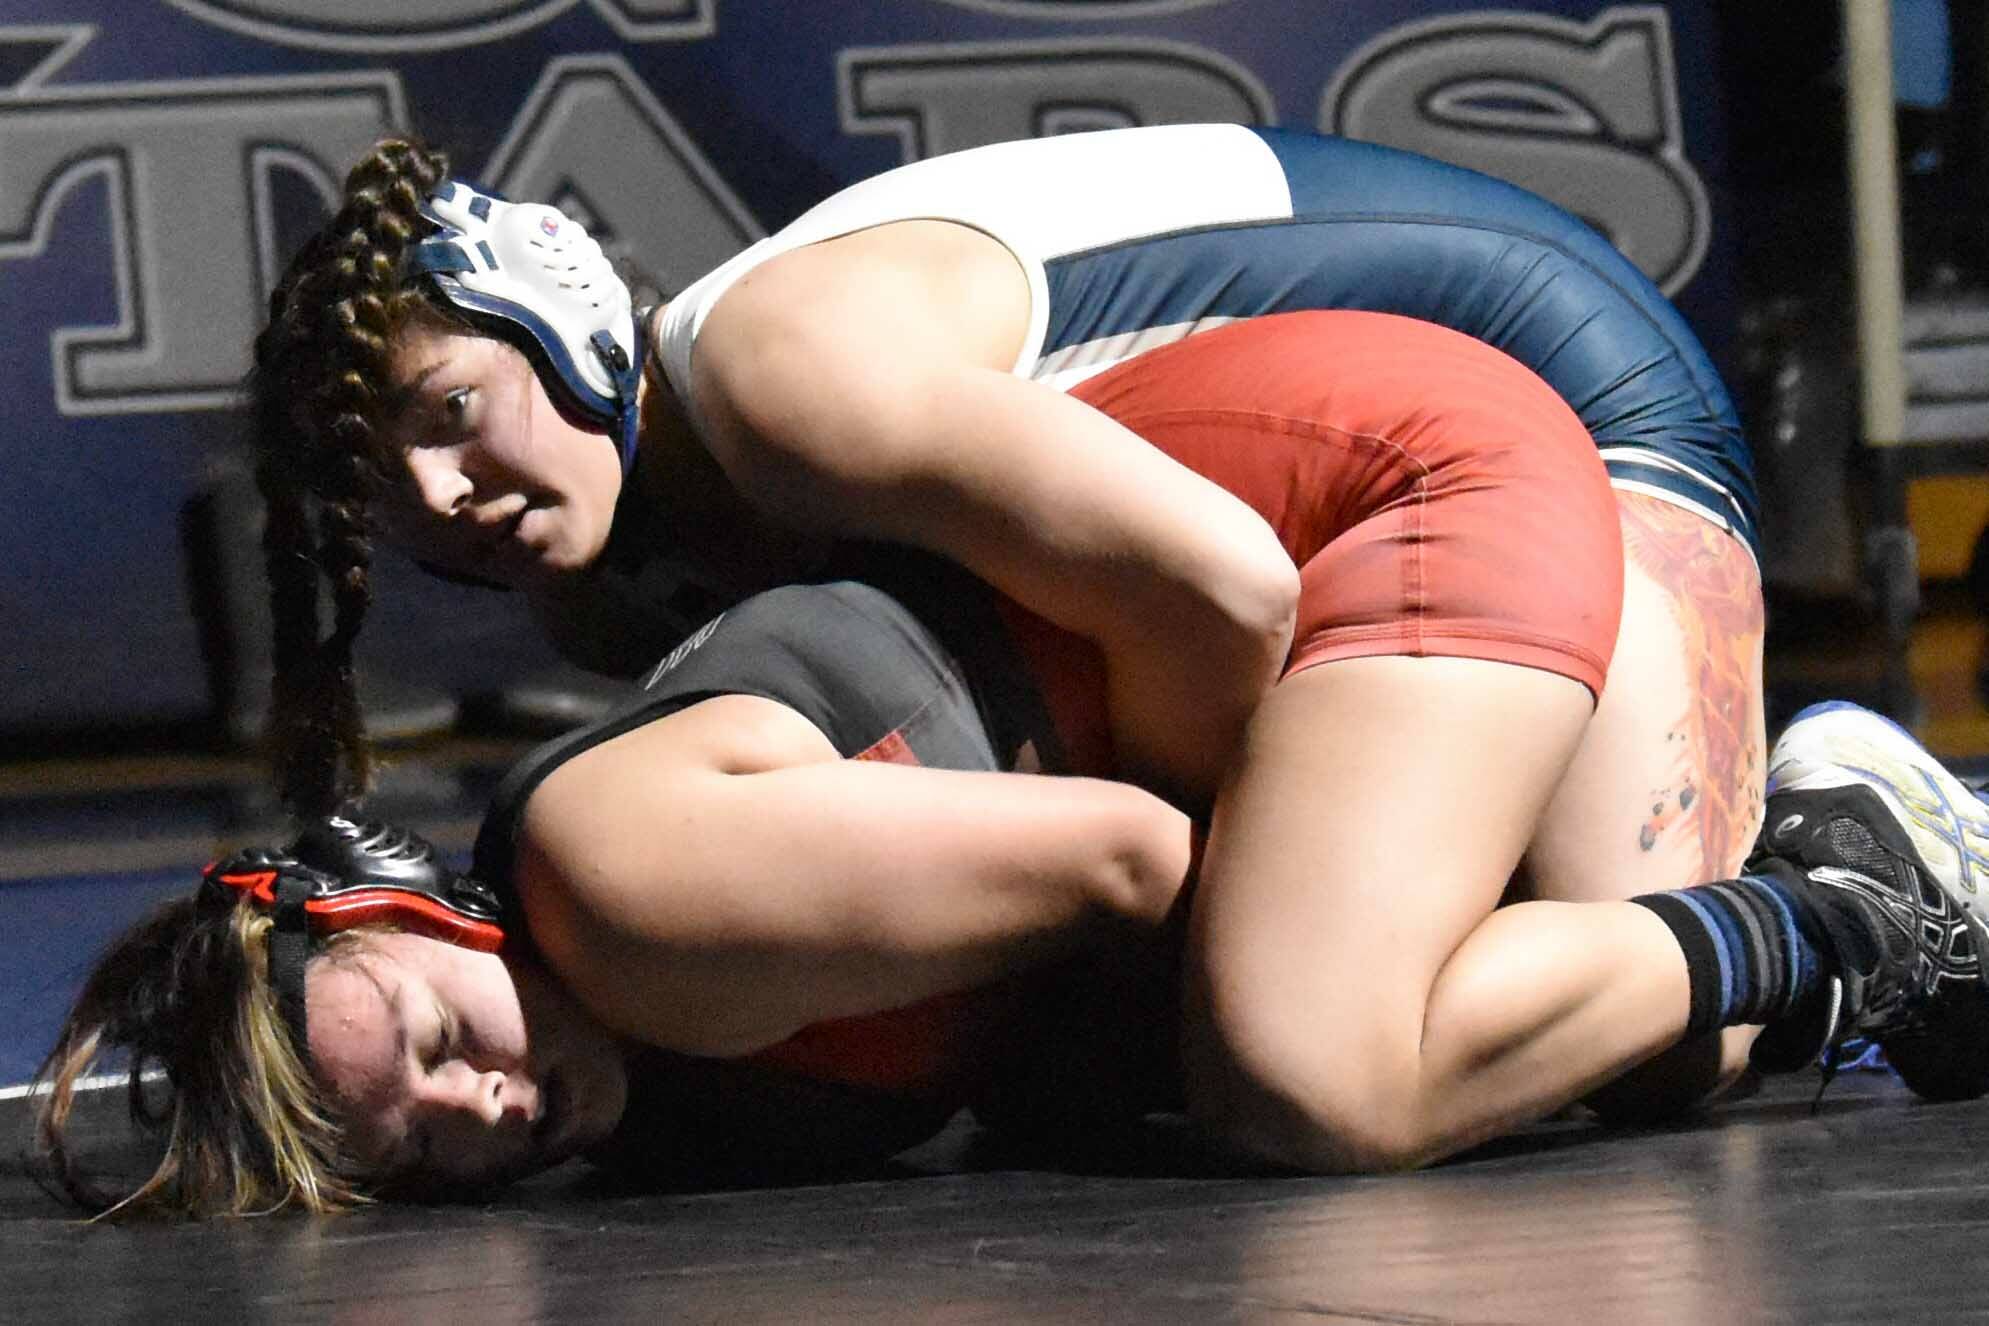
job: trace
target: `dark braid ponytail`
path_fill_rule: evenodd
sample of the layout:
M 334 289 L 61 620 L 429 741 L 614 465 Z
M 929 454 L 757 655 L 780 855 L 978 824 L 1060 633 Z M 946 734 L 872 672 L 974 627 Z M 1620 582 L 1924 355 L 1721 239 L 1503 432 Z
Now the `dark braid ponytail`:
M 373 769 L 353 680 L 352 647 L 370 600 L 371 544 L 366 506 L 395 462 L 381 441 L 392 338 L 418 318 L 464 332 L 475 330 L 407 270 L 406 254 L 427 227 L 418 206 L 448 176 L 447 158 L 408 140 L 382 140 L 348 175 L 341 208 L 295 258 L 271 297 L 269 322 L 257 339 L 250 383 L 258 485 L 267 505 L 264 542 L 274 621 L 274 676 L 270 737 L 280 790 L 293 811 L 306 815 L 328 813 L 365 791 Z M 333 618 L 329 635 L 320 634 L 319 580 L 330 584 Z

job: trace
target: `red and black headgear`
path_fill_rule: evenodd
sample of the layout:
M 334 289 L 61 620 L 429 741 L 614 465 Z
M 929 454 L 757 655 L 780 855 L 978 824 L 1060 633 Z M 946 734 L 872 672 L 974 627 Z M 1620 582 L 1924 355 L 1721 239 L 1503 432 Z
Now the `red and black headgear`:
M 274 915 L 269 947 L 270 976 L 283 1014 L 303 1058 L 309 1055 L 304 999 L 304 969 L 314 943 L 327 935 L 365 925 L 385 925 L 484 952 L 497 952 L 505 942 L 500 900 L 487 886 L 448 867 L 431 843 L 412 832 L 392 826 L 331 816 L 306 824 L 295 840 L 285 849 L 246 848 L 212 864 L 204 873 L 203 888 L 222 891 L 230 900 L 245 897 Z

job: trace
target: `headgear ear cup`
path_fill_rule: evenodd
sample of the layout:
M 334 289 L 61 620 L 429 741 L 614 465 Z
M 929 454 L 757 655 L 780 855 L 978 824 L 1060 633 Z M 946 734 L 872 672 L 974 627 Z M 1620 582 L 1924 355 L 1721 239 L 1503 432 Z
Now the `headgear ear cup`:
M 326 935 L 368 924 L 387 925 L 482 952 L 497 952 L 505 942 L 500 900 L 487 886 L 450 868 L 428 841 L 407 830 L 333 816 L 310 822 L 286 850 L 244 849 L 207 867 L 202 885 L 232 898 L 246 897 L 275 917 L 270 944 L 270 975 L 299 1053 L 308 1059 L 308 1035 L 304 1003 L 304 967 L 311 948 Z
M 290 849 L 301 864 L 339 882 L 318 892 L 306 905 L 314 934 L 328 934 L 377 920 L 478 951 L 495 952 L 504 941 L 498 897 L 481 883 L 448 867 L 430 842 L 406 829 L 330 816 L 306 824 Z
M 422 212 L 440 230 L 417 245 L 411 260 L 453 305 L 486 321 L 527 352 L 551 390 L 584 417 L 609 429 L 616 439 L 625 474 L 633 465 L 642 356 L 642 328 L 627 287 L 584 226 L 544 204 L 515 204 L 476 190 L 462 181 L 448 181 L 424 204 Z

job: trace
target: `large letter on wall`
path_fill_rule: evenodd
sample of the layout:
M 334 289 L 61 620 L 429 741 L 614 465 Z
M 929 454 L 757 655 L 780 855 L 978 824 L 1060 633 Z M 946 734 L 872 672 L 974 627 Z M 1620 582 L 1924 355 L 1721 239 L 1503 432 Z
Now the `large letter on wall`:
M 380 135 L 404 120 L 396 81 L 387 73 L 119 84 L 49 88 L 32 81 L 0 95 L 0 262 L 41 252 L 66 196 L 85 178 L 101 175 L 109 181 L 111 261 L 115 264 L 120 318 L 113 328 L 61 327 L 52 333 L 58 406 L 66 415 L 219 407 L 233 402 L 261 319 L 269 230 L 251 201 L 266 195 L 262 173 L 276 167 L 306 170 L 323 190 Z
M 1587 24 L 1515 12 L 1482 13 L 1404 25 L 1362 48 L 1341 69 L 1321 100 L 1320 125 L 1330 132 L 1415 150 L 1522 184 L 1589 220 L 1668 293 L 1689 281 L 1705 252 L 1710 221 L 1704 186 L 1682 152 L 1676 76 L 1666 12 L 1655 5 L 1609 9 Z
M 552 59 L 483 174 L 509 196 L 551 202 L 583 220 L 600 238 L 621 246 L 672 294 L 764 233 L 685 132 L 619 55 L 584 55 Z
M 392 55 L 456 48 L 504 39 L 553 21 L 575 6 L 578 0 L 343 0 L 335 5 L 324 0 L 166 0 L 193 17 L 262 41 L 307 49 L 376 52 Z M 680 40 L 711 35 L 715 25 L 714 0 L 593 0 L 594 7 L 625 41 Z
M 1268 91 L 1245 69 L 1217 54 L 1191 45 L 1147 40 L 1070 40 L 848 49 L 839 55 L 843 127 L 851 133 L 897 134 L 907 161 L 977 146 L 1072 130 L 1144 124 L 1209 122 L 1272 123 L 1276 119 Z

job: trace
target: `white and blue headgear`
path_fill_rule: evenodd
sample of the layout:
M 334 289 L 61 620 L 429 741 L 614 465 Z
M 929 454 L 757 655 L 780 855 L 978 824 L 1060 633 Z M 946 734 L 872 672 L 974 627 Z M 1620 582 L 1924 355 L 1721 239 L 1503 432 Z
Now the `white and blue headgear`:
M 641 329 L 628 288 L 584 227 L 548 204 L 513 204 L 458 181 L 448 181 L 422 206 L 422 214 L 441 230 L 417 245 L 411 259 L 417 269 L 429 274 L 442 295 L 458 308 L 491 321 L 529 356 L 545 384 L 583 416 L 607 428 L 616 440 L 624 474 L 632 467 L 636 448 L 638 387 L 642 365 Z

